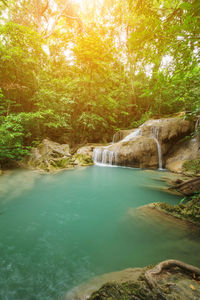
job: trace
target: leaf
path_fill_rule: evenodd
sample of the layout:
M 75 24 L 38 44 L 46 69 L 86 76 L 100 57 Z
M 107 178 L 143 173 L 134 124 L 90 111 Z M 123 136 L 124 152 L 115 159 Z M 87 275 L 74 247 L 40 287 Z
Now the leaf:
M 183 10 L 188 10 L 192 9 L 192 4 L 187 2 L 182 2 L 184 3 L 180 4 L 179 8 L 181 8 Z

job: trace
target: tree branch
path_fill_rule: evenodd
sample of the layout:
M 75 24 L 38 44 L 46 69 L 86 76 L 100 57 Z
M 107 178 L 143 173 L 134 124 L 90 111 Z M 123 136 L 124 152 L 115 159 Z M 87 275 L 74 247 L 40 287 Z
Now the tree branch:
M 43 16 L 46 10 L 48 9 L 49 5 L 49 0 L 47 0 L 47 2 L 43 9 L 42 8 L 41 15 Z
M 83 25 L 82 20 L 78 17 L 68 15 L 64 13 L 64 12 L 66 8 L 64 8 L 61 13 L 57 16 L 55 20 L 51 30 L 48 34 L 43 37 L 45 39 L 46 39 L 52 35 L 58 22 L 61 17 L 70 18 L 68 19 L 76 20 L 78 22 L 79 26 L 80 33 L 83 29 Z

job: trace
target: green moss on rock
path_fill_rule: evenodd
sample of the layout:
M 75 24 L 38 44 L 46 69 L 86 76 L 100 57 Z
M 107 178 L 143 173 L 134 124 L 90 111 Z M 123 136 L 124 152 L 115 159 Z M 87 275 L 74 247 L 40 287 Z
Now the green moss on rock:
M 122 300 L 141 299 L 156 300 L 155 295 L 148 290 L 145 283 L 142 281 L 138 282 L 125 282 L 120 284 L 118 283 L 107 283 L 102 286 L 99 290 L 93 293 L 89 299 L 90 300 Z
M 193 159 L 195 160 L 190 160 L 186 161 L 183 165 L 183 168 L 184 172 L 189 173 L 193 175 L 195 175 L 200 174 L 200 159 Z
M 75 160 L 76 164 L 77 164 L 81 166 L 86 166 L 93 165 L 93 161 L 91 157 L 89 155 L 83 154 L 77 154 L 74 156 Z
M 200 226 L 200 194 L 195 194 L 197 195 L 192 196 L 189 201 L 185 204 L 181 203 L 179 205 L 173 206 L 169 204 L 165 203 L 159 203 L 157 204 L 160 209 L 178 218 L 186 220 L 196 224 Z

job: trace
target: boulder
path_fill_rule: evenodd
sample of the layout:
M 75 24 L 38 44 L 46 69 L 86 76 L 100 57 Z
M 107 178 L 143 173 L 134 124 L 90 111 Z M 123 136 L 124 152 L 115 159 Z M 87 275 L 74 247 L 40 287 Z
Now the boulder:
M 74 164 L 74 165 L 83 166 L 89 166 L 94 164 L 91 156 L 86 154 L 76 154 L 73 156 Z
M 167 118 L 155 120 L 150 120 L 144 123 L 141 127 L 141 132 L 143 136 L 150 136 L 155 134 L 155 130 L 157 130 L 158 138 L 161 143 L 166 143 L 173 140 L 178 140 L 186 136 L 184 135 L 190 134 L 192 128 L 192 124 L 190 122 L 179 117 L 175 117 L 177 118 Z
M 171 148 L 168 154 L 166 161 L 166 166 L 170 171 L 178 173 L 182 173 L 183 172 L 188 173 L 190 172 L 185 172 L 184 167 L 185 162 L 189 160 L 194 160 L 200 158 L 200 141 L 198 137 L 191 139 L 185 139 L 178 142 Z
M 71 166 L 71 155 L 69 152 L 69 145 L 67 144 L 59 144 L 50 140 L 46 139 L 44 139 L 38 147 L 31 150 L 30 155 L 27 156 L 23 159 L 22 164 L 23 166 L 32 168 L 36 169 L 40 169 L 46 171 L 53 171 L 57 169 L 64 168 Z
M 112 151 L 117 153 L 117 164 L 119 165 L 135 167 L 144 168 L 148 167 L 153 168 L 157 168 L 158 166 L 158 155 L 157 146 L 155 140 L 152 138 L 141 136 L 134 141 L 122 142 L 120 142 L 109 147 L 109 151 Z
M 92 159 L 93 153 L 94 148 L 98 145 L 96 144 L 88 144 L 90 145 L 86 145 L 82 147 L 77 150 L 77 154 L 80 154 L 90 156 Z
M 158 168 L 164 167 L 169 153 L 175 144 L 175 142 L 180 140 L 191 132 L 193 126 L 190 122 L 179 117 L 175 117 L 173 118 L 169 118 L 150 120 L 146 122 L 138 128 L 136 129 L 125 131 L 120 131 L 115 134 L 113 138 L 113 142 L 119 141 L 118 142 L 106 147 L 96 149 L 94 157 L 95 161 L 99 163 L 115 164 L 125 166 L 145 168 Z

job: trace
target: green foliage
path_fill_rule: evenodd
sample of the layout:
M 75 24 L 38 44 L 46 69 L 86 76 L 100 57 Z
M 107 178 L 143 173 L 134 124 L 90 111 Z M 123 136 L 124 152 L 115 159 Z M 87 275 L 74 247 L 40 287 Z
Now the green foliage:
M 200 225 L 200 195 L 198 191 L 196 194 L 189 198 L 186 204 L 180 203 L 179 205 L 173 206 L 169 204 L 165 203 L 159 203 L 159 207 L 165 211 L 173 215 L 174 216 L 179 218 L 188 220 L 197 224 Z
M 190 160 L 185 162 L 183 166 L 184 170 L 185 171 L 190 173 L 194 175 L 200 174 L 200 159 L 196 159 L 194 160 Z
M 189 110 L 193 111 L 199 107 L 200 92 L 199 87 L 200 74 L 199 63 L 199 39 L 200 25 L 198 15 L 200 11 L 200 6 L 199 1 L 194 0 L 185 2 L 177 0 L 175 1 L 159 1 L 145 0 L 141 2 L 129 0 L 129 4 L 132 17 L 130 20 L 130 37 L 129 41 L 130 47 L 133 53 L 133 59 L 136 65 L 142 70 L 149 65 L 151 78 L 149 78 L 148 83 L 144 82 L 140 96 L 143 102 L 147 103 L 146 109 L 151 108 L 152 113 L 161 115 L 176 112 L 183 110 Z M 170 58 L 170 63 L 165 63 L 166 58 Z M 164 62 L 166 67 L 163 66 Z
M 1 163 L 10 159 L 19 159 L 28 151 L 30 147 L 46 137 L 62 143 L 69 143 L 73 146 L 80 143 L 93 142 L 108 142 L 112 140 L 113 133 L 118 130 L 138 126 L 149 118 L 156 115 L 157 117 L 185 110 L 192 118 L 198 116 L 200 104 L 199 31 L 199 20 L 200 4 L 197 0 L 154 1 L 150 0 L 102 1 L 84 11 L 76 5 L 69 4 L 67 14 L 74 18 L 59 17 L 52 33 L 47 40 L 43 38 L 52 29 L 46 25 L 55 20 L 63 9 L 60 1 L 55 0 L 49 2 L 49 7 L 44 6 L 46 2 L 41 0 L 33 1 L 22 0 L 18 1 L 6 0 L 0 4 L 0 17 L 3 22 L 0 26 L 0 114 L 1 152 L 0 157 Z M 58 11 L 54 11 L 53 3 L 57 3 Z M 81 30 L 81 21 L 83 25 Z

